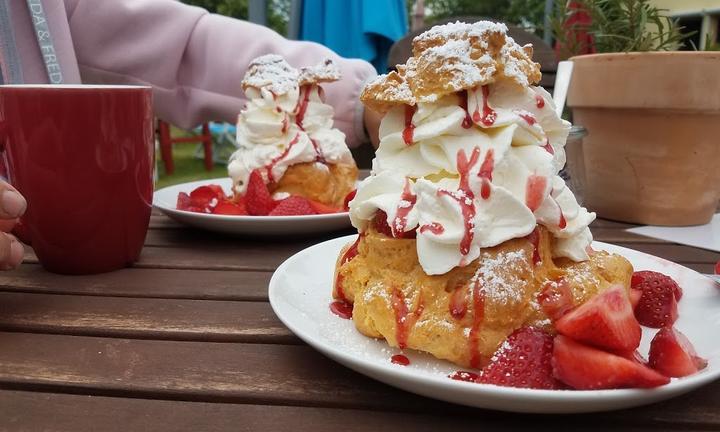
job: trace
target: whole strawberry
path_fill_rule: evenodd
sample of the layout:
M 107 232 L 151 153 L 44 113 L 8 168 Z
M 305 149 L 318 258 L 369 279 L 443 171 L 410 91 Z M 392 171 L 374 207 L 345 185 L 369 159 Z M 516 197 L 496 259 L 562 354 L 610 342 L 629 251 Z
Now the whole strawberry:
M 524 327 L 517 330 L 510 335 L 493 356 L 490 363 L 484 369 L 476 382 L 509 387 L 544 389 L 559 389 L 565 387 L 553 377 L 551 360 L 553 351 L 553 337 L 547 333 L 539 329 L 531 327 Z
M 638 271 L 633 274 L 631 284 L 632 289 L 639 290 L 642 294 L 635 308 L 635 316 L 642 325 L 655 328 L 660 328 L 664 326 L 671 325 L 675 322 L 678 316 L 677 303 L 682 298 L 682 290 L 674 280 L 668 276 L 654 271 Z
M 244 197 L 246 210 L 249 214 L 255 216 L 266 216 L 272 211 L 276 204 L 272 198 L 269 191 L 259 170 L 253 170 L 249 177 L 246 193 Z

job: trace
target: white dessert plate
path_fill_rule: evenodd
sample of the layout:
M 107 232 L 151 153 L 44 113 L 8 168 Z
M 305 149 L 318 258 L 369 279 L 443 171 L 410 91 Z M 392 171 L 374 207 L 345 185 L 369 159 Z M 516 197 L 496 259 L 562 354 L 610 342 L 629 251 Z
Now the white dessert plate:
M 356 330 L 353 322 L 336 316 L 329 310 L 335 263 L 341 248 L 354 240 L 356 236 L 346 236 L 321 243 L 306 249 L 289 258 L 274 273 L 269 286 L 269 297 L 273 310 L 286 326 L 304 341 L 332 359 L 356 371 L 393 386 L 428 397 L 475 407 L 517 412 L 546 413 L 576 413 L 612 410 L 632 407 L 664 400 L 691 391 L 720 377 L 720 297 L 720 291 L 713 281 L 692 270 L 666 260 L 632 250 L 599 242 L 593 244 L 594 248 L 620 254 L 631 261 L 636 270 L 653 270 L 662 272 L 674 278 L 684 289 L 684 295 L 679 304 L 679 318 L 675 326 L 688 336 L 700 355 L 709 360 L 708 367 L 695 375 L 679 379 L 656 389 L 629 389 L 588 391 L 519 389 L 457 381 L 447 378 L 449 374 L 462 368 L 416 351 L 406 350 L 404 354 L 412 361 L 408 367 L 390 363 L 391 356 L 401 352 L 382 341 L 363 336 Z M 640 353 L 647 355 L 650 341 L 656 330 L 644 328 Z
M 176 208 L 178 194 L 182 192 L 189 193 L 198 187 L 211 184 L 220 185 L 226 193 L 230 194 L 232 183 L 231 178 L 220 178 L 184 183 L 163 188 L 154 192 L 153 205 L 169 217 L 181 223 L 198 228 L 225 233 L 241 235 L 303 235 L 336 231 L 350 226 L 350 220 L 347 212 L 319 215 L 289 216 L 243 216 L 206 214 L 180 210 Z

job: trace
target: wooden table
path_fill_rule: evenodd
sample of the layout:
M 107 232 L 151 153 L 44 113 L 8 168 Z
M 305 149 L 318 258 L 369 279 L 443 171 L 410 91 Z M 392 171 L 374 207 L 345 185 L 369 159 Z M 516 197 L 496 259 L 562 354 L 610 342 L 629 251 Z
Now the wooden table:
M 31 251 L 20 270 L 0 273 L 0 430 L 131 431 L 154 429 L 178 431 L 292 431 L 397 430 L 434 431 L 446 429 L 504 430 L 582 427 L 590 431 L 621 427 L 625 430 L 720 430 L 720 381 L 674 400 L 632 410 L 589 415 L 559 416 L 521 415 L 467 408 L 425 398 L 389 387 L 332 362 L 300 341 L 277 320 L 267 300 L 267 284 L 276 266 L 299 250 L 330 237 L 277 241 L 236 239 L 184 228 L 154 213 L 142 258 L 134 268 L 96 276 L 68 277 L 43 272 Z M 596 238 L 664 257 L 703 272 L 710 272 L 720 254 L 642 237 L 624 231 L 629 225 L 599 220 L 592 225 Z

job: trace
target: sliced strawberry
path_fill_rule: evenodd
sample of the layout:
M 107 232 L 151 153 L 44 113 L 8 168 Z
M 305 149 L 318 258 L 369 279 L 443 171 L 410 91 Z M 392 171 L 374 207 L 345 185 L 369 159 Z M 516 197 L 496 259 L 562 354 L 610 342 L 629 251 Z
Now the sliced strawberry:
M 247 210 L 250 215 L 259 216 L 263 216 L 267 215 L 272 211 L 276 204 L 273 200 L 269 191 L 263 179 L 262 175 L 259 170 L 254 170 L 249 177 L 246 193 L 244 197 Z
M 348 193 L 345 198 L 343 207 L 345 211 L 349 211 L 349 203 L 355 198 L 357 191 L 358 190 L 354 189 Z
M 226 198 L 225 192 L 224 191 L 221 186 L 220 186 L 216 184 L 210 184 L 206 186 L 206 187 L 212 190 L 215 194 L 218 199 L 222 199 Z
M 714 270 L 715 274 L 720 274 L 720 261 L 718 261 L 715 265 Z
M 636 350 L 632 351 L 612 351 L 611 353 L 627 359 L 643 365 L 648 367 L 648 361 Z
M 192 205 L 192 200 L 188 194 L 184 192 L 180 192 L 178 195 L 176 207 L 179 210 L 194 211 L 189 209 L 192 207 L 196 207 Z
M 342 209 L 335 207 L 330 206 L 313 200 L 309 200 L 310 205 L 312 206 L 316 214 L 331 214 L 340 212 Z
M 670 381 L 669 378 L 635 361 L 582 344 L 562 335 L 555 337 L 552 361 L 554 377 L 575 389 L 582 390 L 627 388 L 651 388 L 666 384 Z
M 213 208 L 220 202 L 220 200 L 225 198 L 223 194 L 218 195 L 217 191 L 209 186 L 201 186 L 193 190 L 189 195 L 193 205 L 202 209 L 207 213 L 211 213 Z
M 274 209 L 268 214 L 271 216 L 283 216 L 306 215 L 311 215 L 316 213 L 309 201 L 306 198 L 298 196 L 292 196 L 280 201 Z
M 547 316 L 554 321 L 559 319 L 574 308 L 574 299 L 569 285 L 563 277 L 556 280 L 550 280 L 545 282 L 538 296 L 538 301 L 542 309 Z
M 198 187 L 188 194 L 183 192 L 178 194 L 177 208 L 181 210 L 191 211 L 205 213 L 212 213 L 215 206 L 220 202 L 227 199 L 221 186 L 212 184 Z
M 678 315 L 677 308 L 677 302 L 682 296 L 682 290 L 674 280 L 668 276 L 657 272 L 649 271 L 640 271 L 633 274 L 631 284 L 632 288 L 642 291 L 642 295 L 635 309 L 635 315 L 641 324 L 649 327 L 658 328 L 673 324 L 676 320 Z
M 649 363 L 650 367 L 667 376 L 674 377 L 683 377 L 693 374 L 707 366 L 707 361 L 698 356 L 694 348 L 685 335 L 671 326 L 667 326 L 660 329 L 651 342 L 649 357 Z
M 629 351 L 635 350 L 639 345 L 641 337 L 641 330 L 640 325 L 635 317 L 625 288 L 620 285 L 615 285 L 602 292 L 558 320 L 555 325 L 558 332 L 571 338 L 598 347 L 612 350 Z
M 511 387 L 546 389 L 554 389 L 565 388 L 552 375 L 552 367 L 551 362 L 553 347 L 553 337 L 539 329 L 531 327 L 523 327 L 512 333 L 493 356 L 490 364 L 485 367 L 476 382 Z
M 228 200 L 224 200 L 219 203 L 213 210 L 213 214 L 230 215 L 248 215 L 247 210 L 243 201 L 235 202 Z

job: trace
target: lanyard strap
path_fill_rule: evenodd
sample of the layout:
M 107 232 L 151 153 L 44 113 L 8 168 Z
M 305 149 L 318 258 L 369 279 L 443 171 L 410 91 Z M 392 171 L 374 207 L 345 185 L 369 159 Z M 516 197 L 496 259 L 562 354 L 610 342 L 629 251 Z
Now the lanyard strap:
M 9 4 L 9 0 L 0 0 L 0 84 L 19 84 L 23 83 L 22 71 L 19 57 L 16 46 L 10 15 Z
M 63 84 L 63 77 L 60 65 L 56 54 L 54 41 L 50 31 L 44 9 L 41 0 L 27 0 L 28 7 L 30 12 L 34 27 L 36 36 L 40 49 L 42 58 L 45 64 L 50 84 Z

